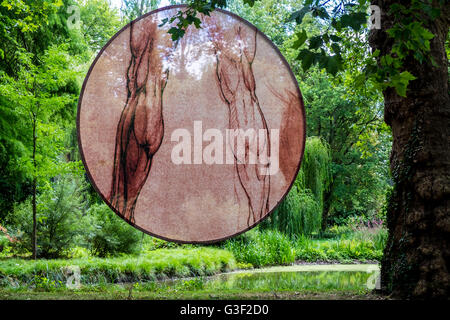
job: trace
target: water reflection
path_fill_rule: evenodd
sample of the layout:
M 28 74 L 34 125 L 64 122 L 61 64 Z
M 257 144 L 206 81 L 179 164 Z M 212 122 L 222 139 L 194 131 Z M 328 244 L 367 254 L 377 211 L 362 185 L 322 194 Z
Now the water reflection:
M 327 290 L 352 291 L 358 291 L 367 289 L 367 284 L 371 274 L 367 272 L 357 271 L 314 271 L 312 272 L 249 272 L 229 273 L 202 279 L 198 278 L 173 280 L 161 282 L 157 286 L 155 282 L 153 289 L 164 289 L 206 290 L 245 290 L 268 291 L 291 291 L 314 290 L 326 291 Z

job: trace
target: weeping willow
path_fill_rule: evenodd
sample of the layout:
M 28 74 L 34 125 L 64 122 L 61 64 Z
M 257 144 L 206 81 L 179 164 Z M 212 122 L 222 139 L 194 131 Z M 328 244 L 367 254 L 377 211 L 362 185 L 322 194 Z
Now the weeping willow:
M 330 185 L 332 177 L 331 172 L 331 159 L 330 150 L 328 144 L 318 137 L 309 137 L 306 141 L 304 157 L 302 161 L 301 172 L 297 177 L 296 180 L 302 190 L 308 189 L 311 191 L 321 210 L 323 209 L 324 192 L 327 191 Z
M 263 228 L 277 229 L 282 232 L 292 237 L 296 237 L 302 234 L 309 235 L 320 230 L 321 225 L 324 197 L 324 193 L 328 190 L 331 180 L 331 158 L 328 145 L 318 137 L 311 137 L 306 140 L 305 151 L 301 168 L 295 181 L 293 186 L 286 197 L 270 217 L 269 219 L 265 220 L 261 226 Z

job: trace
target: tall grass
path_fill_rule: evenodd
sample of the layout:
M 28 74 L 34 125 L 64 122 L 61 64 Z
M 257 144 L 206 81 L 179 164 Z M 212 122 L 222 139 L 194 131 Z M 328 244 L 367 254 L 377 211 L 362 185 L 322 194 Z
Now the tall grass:
M 269 230 L 263 232 L 259 232 L 256 230 L 252 230 L 242 235 L 226 241 L 223 246 L 224 249 L 231 251 L 238 262 L 249 263 L 256 267 L 279 264 L 288 264 L 295 261 L 295 253 L 290 240 L 287 236 L 277 231 Z
M 386 230 L 379 228 L 379 229 L 365 231 L 371 235 L 363 236 L 363 231 L 343 239 L 315 240 L 303 235 L 293 239 L 276 230 L 266 230 L 260 231 L 256 229 L 250 231 L 245 234 L 233 239 L 227 240 L 222 247 L 232 252 L 238 262 L 243 263 L 249 263 L 256 267 L 284 264 L 290 264 L 296 261 L 316 262 L 320 261 L 329 262 L 374 261 L 380 261 L 386 241 Z

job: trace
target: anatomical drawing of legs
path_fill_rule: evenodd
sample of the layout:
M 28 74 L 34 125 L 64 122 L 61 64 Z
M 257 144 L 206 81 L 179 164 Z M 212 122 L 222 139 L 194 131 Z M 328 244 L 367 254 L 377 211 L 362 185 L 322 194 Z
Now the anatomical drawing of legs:
M 239 25 L 228 28 L 221 28 L 213 18 L 204 18 L 216 59 L 216 79 L 220 98 L 228 105 L 229 117 L 229 128 L 237 134 L 229 139 L 234 156 L 234 164 L 237 175 L 237 185 L 235 184 L 236 195 L 240 206 L 242 199 L 247 202 L 248 210 L 247 225 L 249 226 L 262 218 L 269 211 L 270 178 L 269 174 L 270 140 L 267 123 L 256 95 L 256 85 L 252 67 L 257 48 L 257 30 L 252 28 L 245 28 Z M 249 161 L 252 152 L 256 154 L 257 163 Z M 239 151 L 239 144 L 243 147 Z M 243 189 L 240 193 L 238 189 Z
M 127 99 L 117 127 L 111 191 L 109 198 L 112 205 L 130 222 L 135 222 L 134 211 L 138 197 L 149 175 L 153 157 L 158 150 L 162 142 L 164 131 L 164 124 L 162 112 L 163 105 L 162 100 L 163 94 L 168 78 L 169 68 L 163 66 L 163 61 L 169 57 L 172 44 L 164 31 L 158 32 L 158 20 L 149 18 L 130 25 L 130 48 L 131 56 L 126 76 L 127 82 Z

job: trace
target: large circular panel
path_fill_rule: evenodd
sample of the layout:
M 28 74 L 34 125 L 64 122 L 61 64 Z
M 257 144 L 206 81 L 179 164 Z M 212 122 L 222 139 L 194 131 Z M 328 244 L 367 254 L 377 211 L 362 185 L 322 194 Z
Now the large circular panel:
M 149 13 L 130 23 L 114 36 L 100 52 L 92 65 L 84 82 L 78 108 L 78 136 L 82 159 L 92 184 L 103 199 L 115 212 L 132 225 L 149 234 L 165 239 L 182 242 L 210 242 L 224 239 L 248 230 L 267 216 L 284 198 L 296 177 L 303 153 L 305 140 L 305 121 L 303 101 L 296 80 L 283 57 L 269 39 L 248 22 L 226 11 L 216 10 L 209 16 L 201 16 L 202 28 L 190 26 L 181 40 L 172 41 L 169 33 L 170 25 L 160 26 L 163 19 L 173 16 L 185 6 L 171 6 Z

